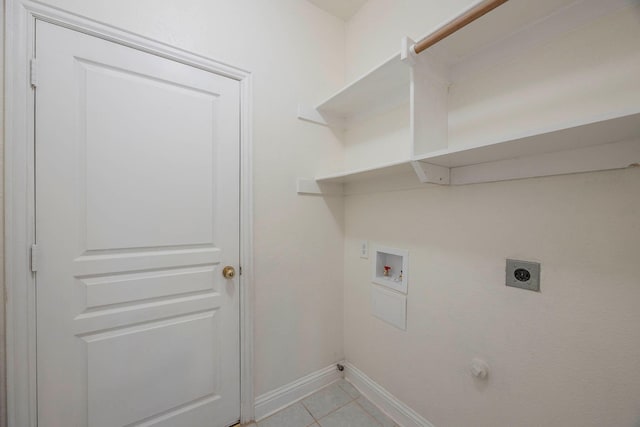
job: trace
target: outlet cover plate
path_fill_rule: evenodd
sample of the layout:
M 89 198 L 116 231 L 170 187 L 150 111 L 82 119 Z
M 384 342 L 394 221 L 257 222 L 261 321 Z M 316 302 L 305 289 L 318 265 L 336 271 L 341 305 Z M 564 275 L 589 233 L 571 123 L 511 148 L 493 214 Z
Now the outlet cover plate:
M 522 289 L 540 292 L 540 263 L 535 262 L 507 259 L 506 262 L 506 286 L 514 287 Z
M 369 246 L 368 241 L 364 240 L 363 240 L 361 241 L 360 242 L 360 258 L 367 259 L 368 259 L 369 255 Z

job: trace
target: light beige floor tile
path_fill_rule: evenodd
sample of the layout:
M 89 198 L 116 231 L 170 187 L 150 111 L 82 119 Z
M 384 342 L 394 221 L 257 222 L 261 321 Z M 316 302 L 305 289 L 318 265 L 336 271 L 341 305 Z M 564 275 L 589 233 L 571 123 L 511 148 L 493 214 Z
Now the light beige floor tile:
M 351 401 L 353 399 L 336 383 L 335 383 L 326 387 L 312 395 L 304 399 L 302 402 L 316 420 L 318 420 L 326 415 Z
M 328 415 L 318 421 L 321 427 L 371 427 L 375 426 L 378 427 L 379 425 L 363 408 L 354 402 L 352 402 L 347 405 Z
M 352 384 L 347 381 L 343 379 L 339 381 L 338 382 L 339 386 L 346 392 L 350 395 L 351 398 L 356 399 L 361 396 L 359 392 Z
M 361 396 L 355 401 L 362 406 L 365 411 L 374 418 L 384 427 L 396 427 L 396 424 L 371 402 L 363 396 Z
M 301 403 L 299 402 L 257 423 L 257 427 L 305 427 L 314 424 L 315 420 L 313 418 Z

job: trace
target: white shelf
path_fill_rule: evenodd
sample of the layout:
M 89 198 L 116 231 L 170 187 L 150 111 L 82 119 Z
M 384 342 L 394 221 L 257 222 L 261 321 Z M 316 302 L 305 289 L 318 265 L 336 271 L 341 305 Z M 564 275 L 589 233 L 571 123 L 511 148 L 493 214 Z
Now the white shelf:
M 415 159 L 427 163 L 445 167 L 452 168 L 558 152 L 580 149 L 622 141 L 640 138 L 640 111 L 633 113 L 621 113 L 609 118 L 600 118 L 593 121 L 565 126 L 533 131 L 500 141 L 486 142 L 479 143 L 474 146 L 460 147 L 454 147 L 433 152 Z
M 395 56 L 313 108 L 300 108 L 299 118 L 334 127 L 353 128 L 362 134 L 363 125 L 353 126 L 359 121 L 409 103 L 408 130 L 413 157 L 386 163 L 378 141 L 368 146 L 370 151 L 362 151 L 362 140 L 350 145 L 353 132 L 347 133 L 348 142 L 344 148 L 360 147 L 356 155 L 366 155 L 371 165 L 318 176 L 299 182 L 299 192 L 309 194 L 344 193 L 348 186 L 364 188 L 369 182 L 387 190 L 423 183 L 463 184 L 621 168 L 640 162 L 640 102 L 633 87 L 640 68 L 640 50 L 637 46 L 638 29 L 630 27 L 616 35 L 601 25 L 600 32 L 588 33 L 611 16 L 615 23 L 639 10 L 640 6 L 629 0 L 511 0 L 433 47 L 408 64 Z M 565 80 L 550 80 L 548 87 L 539 87 L 523 76 L 518 82 L 526 88 L 521 102 L 538 102 L 531 108 L 521 108 L 516 116 L 507 111 L 521 100 L 512 96 L 522 87 L 513 84 L 509 77 L 523 75 L 540 76 L 528 70 L 537 65 L 536 73 L 545 73 L 539 53 L 559 43 L 555 58 L 571 58 L 554 72 L 573 72 L 562 76 Z M 628 58 L 610 69 L 591 63 L 579 62 L 588 52 L 574 52 L 570 46 L 584 47 L 604 38 L 603 45 L 620 47 L 615 58 Z M 488 80 L 491 89 L 478 98 L 476 88 L 477 76 L 501 75 L 502 65 L 513 66 L 502 89 L 502 80 Z M 581 30 L 587 39 L 576 46 L 573 35 Z M 480 114 L 493 113 L 481 121 L 476 118 L 480 111 L 472 108 L 485 108 Z M 366 128 L 372 123 L 386 123 L 376 115 L 375 121 L 363 123 Z M 580 80 L 581 93 L 572 89 L 576 80 Z M 498 103 L 502 96 L 509 101 L 504 104 Z M 626 7 L 630 13 L 616 13 Z M 629 87 L 625 93 L 618 90 L 623 87 Z M 590 100 L 584 95 L 593 92 Z M 486 101 L 493 102 L 487 110 Z
M 571 0 L 512 0 L 430 48 L 428 53 L 450 70 L 450 81 L 455 82 L 485 67 L 488 63 L 520 53 L 525 43 L 528 48 L 542 43 L 560 32 L 566 32 L 590 19 L 624 5 L 626 0 L 586 0 L 581 1 Z M 327 125 L 331 122 L 347 127 L 350 120 L 355 120 L 384 112 L 409 101 L 410 97 L 411 71 L 410 66 L 401 61 L 399 53 L 317 105 L 315 109 L 325 120 L 309 114 L 313 109 L 302 108 L 298 118 Z
M 373 113 L 382 112 L 409 101 L 410 91 L 410 67 L 403 63 L 398 54 L 355 82 L 346 87 L 319 104 L 316 108 L 321 114 L 346 120 L 352 120 L 367 116 Z
M 366 168 L 362 168 L 316 177 L 315 181 L 319 183 L 340 183 L 340 184 L 352 182 L 369 180 L 377 178 L 382 178 L 408 172 L 413 172 L 409 159 L 403 161 L 393 162 L 374 166 Z
M 298 106 L 298 119 L 336 128 L 349 128 L 351 123 L 368 117 L 374 114 L 379 114 L 409 102 L 410 94 L 411 70 L 409 66 L 401 61 L 398 54 L 331 96 L 314 107 L 310 107 L 302 105 Z
M 535 132 L 505 140 L 465 147 L 456 147 L 431 153 L 428 155 L 406 160 L 315 177 L 317 183 L 350 184 L 408 174 L 415 171 L 413 163 L 420 162 L 427 170 L 432 164 L 449 169 L 452 175 L 450 183 L 455 185 L 531 177 L 623 168 L 640 163 L 640 112 L 635 112 L 587 123 Z M 414 177 L 417 184 L 419 178 Z

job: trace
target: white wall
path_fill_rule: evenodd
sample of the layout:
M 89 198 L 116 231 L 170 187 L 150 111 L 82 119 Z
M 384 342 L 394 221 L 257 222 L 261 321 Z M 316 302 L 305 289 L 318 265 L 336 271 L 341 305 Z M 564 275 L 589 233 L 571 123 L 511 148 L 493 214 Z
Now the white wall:
M 296 120 L 296 109 L 299 102 L 312 102 L 342 86 L 344 74 L 344 22 L 301 0 L 141 0 L 137 1 L 121 0 L 45 0 L 46 3 L 252 71 L 254 75 L 255 282 L 255 393 L 259 395 L 340 360 L 343 356 L 342 322 L 343 206 L 341 199 L 299 198 L 295 190 L 295 178 L 304 172 L 341 160 L 339 145 L 329 130 Z
M 625 170 L 456 187 L 427 186 L 418 190 L 347 196 L 345 203 L 345 358 L 438 427 L 614 426 L 635 427 L 640 426 L 640 309 L 640 280 L 636 274 L 640 244 L 640 168 Z M 370 0 L 347 24 L 347 68 L 349 78 L 362 74 L 397 52 L 401 35 L 419 37 L 472 2 Z M 399 331 L 370 315 L 370 260 L 359 259 L 359 240 L 410 250 L 408 331 Z M 506 257 L 542 262 L 542 293 L 506 288 L 503 282 Z M 474 381 L 467 369 L 473 357 L 485 358 L 492 369 L 486 383 Z
M 348 22 L 346 30 L 346 53 L 347 57 L 346 70 L 347 80 L 352 80 L 368 72 L 373 68 L 400 51 L 400 44 L 403 37 L 407 36 L 417 40 L 426 35 L 454 16 L 478 2 L 478 0 L 369 0 Z
M 362 74 L 397 52 L 402 35 L 418 38 L 471 4 L 473 0 L 370 0 L 347 25 L 301 0 L 155 0 L 125 1 L 45 0 L 50 4 L 251 70 L 255 76 L 254 98 L 256 277 L 256 394 L 262 394 L 345 357 L 437 426 L 634 426 L 640 422 L 637 398 L 640 394 L 640 283 L 634 272 L 640 250 L 639 169 L 449 188 L 429 187 L 419 190 L 346 197 L 344 204 L 341 199 L 296 196 L 294 179 L 311 171 L 332 169 L 343 160 L 341 145 L 328 129 L 295 120 L 298 102 L 314 103 L 342 86 L 345 69 L 349 80 Z M 411 272 L 408 331 L 401 333 L 369 315 L 369 264 L 358 257 L 357 243 L 361 238 L 411 250 Z M 542 294 L 503 287 L 504 257 L 542 261 Z M 488 384 L 475 383 L 467 372 L 468 362 L 477 355 L 485 358 L 493 368 Z M 514 239 L 522 226 L 529 230 L 523 238 Z

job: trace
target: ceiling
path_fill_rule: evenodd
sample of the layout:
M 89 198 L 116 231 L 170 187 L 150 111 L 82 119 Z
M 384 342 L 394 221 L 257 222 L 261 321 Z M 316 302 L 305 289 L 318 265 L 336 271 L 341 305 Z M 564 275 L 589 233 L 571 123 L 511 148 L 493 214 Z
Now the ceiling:
M 320 8 L 344 20 L 347 20 L 357 12 L 357 10 L 368 0 L 307 0 Z

